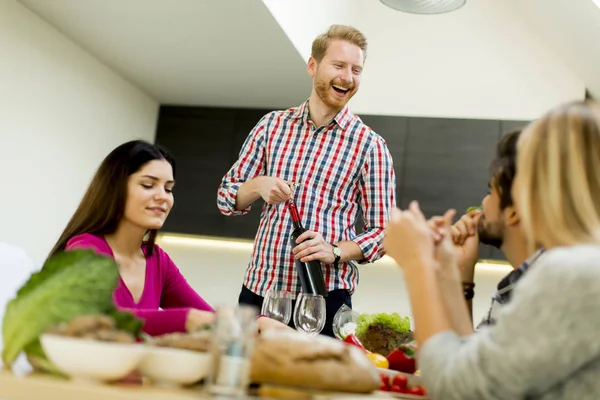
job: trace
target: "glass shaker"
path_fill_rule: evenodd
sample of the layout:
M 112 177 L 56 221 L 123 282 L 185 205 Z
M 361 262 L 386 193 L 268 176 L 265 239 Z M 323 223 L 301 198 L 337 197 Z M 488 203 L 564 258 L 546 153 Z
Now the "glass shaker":
M 257 330 L 257 319 L 258 313 L 255 307 L 240 305 L 238 306 L 221 306 L 216 311 L 216 319 L 213 334 L 212 343 L 213 369 L 209 383 L 209 390 L 211 394 L 240 396 L 245 395 L 249 384 L 250 364 L 250 359 Z

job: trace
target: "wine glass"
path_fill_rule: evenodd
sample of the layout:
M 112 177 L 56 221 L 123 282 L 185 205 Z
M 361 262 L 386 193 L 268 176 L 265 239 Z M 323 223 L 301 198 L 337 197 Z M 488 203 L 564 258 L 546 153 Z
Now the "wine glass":
M 294 324 L 297 330 L 302 331 L 312 336 L 319 334 L 323 330 L 326 320 L 326 305 L 324 296 L 305 293 L 301 293 L 296 303 L 296 307 L 294 313 Z
M 291 294 L 284 290 L 269 290 L 264 299 L 261 311 L 261 314 L 275 320 L 287 325 L 290 321 L 292 314 L 292 303 Z

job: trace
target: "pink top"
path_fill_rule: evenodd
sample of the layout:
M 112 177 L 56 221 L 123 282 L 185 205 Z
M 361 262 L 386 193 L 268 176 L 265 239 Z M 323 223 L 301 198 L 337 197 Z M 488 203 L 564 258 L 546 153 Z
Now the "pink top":
M 113 295 L 115 303 L 119 309 L 131 312 L 145 321 L 143 331 L 148 334 L 154 336 L 174 332 L 185 332 L 185 325 L 188 312 L 193 308 L 208 311 L 214 311 L 212 307 L 195 292 L 185 279 L 168 254 L 156 245 L 152 256 L 146 260 L 146 273 L 143 291 L 138 303 L 135 302 L 131 293 L 121 278 Z M 98 254 L 114 257 L 113 251 L 103 237 L 90 234 L 83 234 L 74 237 L 67 242 L 66 250 L 81 249 L 94 249 Z

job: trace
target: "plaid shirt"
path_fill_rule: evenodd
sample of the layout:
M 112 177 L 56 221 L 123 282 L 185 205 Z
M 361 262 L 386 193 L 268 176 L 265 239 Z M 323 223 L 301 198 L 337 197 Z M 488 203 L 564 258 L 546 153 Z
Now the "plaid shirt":
M 385 224 L 389 218 L 390 209 L 395 206 L 395 179 L 392 158 L 384 140 L 345 107 L 328 124 L 318 128 L 309 120 L 308 101 L 298 107 L 270 113 L 264 116 L 249 134 L 241 150 L 238 160 L 224 177 L 218 191 L 217 206 L 223 215 L 242 215 L 250 212 L 250 207 L 240 211 L 235 210 L 237 192 L 242 184 L 258 176 L 272 176 L 301 184 L 294 194 L 303 225 L 306 229 L 320 233 L 326 242 L 333 243 L 346 240 L 353 240 L 362 250 L 365 259 L 357 263 L 372 262 L 384 256 L 382 245 Z M 264 296 L 269 289 L 286 290 L 294 295 L 301 290 L 289 239 L 294 229 L 285 204 L 271 205 L 265 203 L 261 212 L 260 222 L 255 239 L 253 253 L 246 272 L 244 285 L 254 293 Z M 337 268 L 332 265 L 322 265 L 328 291 L 347 288 L 352 294 L 359 280 L 356 263 L 339 263 Z M 365 223 L 363 232 L 357 235 L 353 227 L 360 209 Z

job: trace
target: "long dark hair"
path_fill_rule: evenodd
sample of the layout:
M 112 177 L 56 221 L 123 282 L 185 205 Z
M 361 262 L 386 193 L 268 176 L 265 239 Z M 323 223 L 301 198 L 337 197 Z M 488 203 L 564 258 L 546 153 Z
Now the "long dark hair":
M 116 148 L 104 159 L 93 178 L 77 209 L 64 230 L 48 257 L 49 258 L 59 252 L 64 251 L 68 241 L 75 236 L 86 233 L 97 235 L 107 235 L 115 232 L 124 215 L 126 201 L 129 176 L 137 172 L 147 163 L 154 160 L 166 160 L 172 167 L 174 177 L 176 170 L 174 158 L 164 149 L 158 146 L 142 140 L 135 140 L 122 144 Z M 147 257 L 152 255 L 158 230 L 154 229 L 148 231 L 147 241 L 145 243 Z

